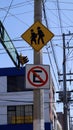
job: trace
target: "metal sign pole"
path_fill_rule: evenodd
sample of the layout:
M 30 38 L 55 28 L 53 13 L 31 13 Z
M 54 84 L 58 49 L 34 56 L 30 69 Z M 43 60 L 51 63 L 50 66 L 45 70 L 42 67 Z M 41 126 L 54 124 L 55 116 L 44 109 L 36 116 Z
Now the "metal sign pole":
M 40 89 L 35 89 L 34 92 L 34 108 L 33 106 L 34 110 L 34 115 L 33 126 L 33 130 L 44 130 L 44 90 Z M 41 22 L 42 20 L 42 0 L 34 0 L 34 22 L 39 21 Z M 37 65 L 42 64 L 42 50 L 41 50 L 38 52 L 37 53 L 34 49 L 34 64 L 39 64 Z

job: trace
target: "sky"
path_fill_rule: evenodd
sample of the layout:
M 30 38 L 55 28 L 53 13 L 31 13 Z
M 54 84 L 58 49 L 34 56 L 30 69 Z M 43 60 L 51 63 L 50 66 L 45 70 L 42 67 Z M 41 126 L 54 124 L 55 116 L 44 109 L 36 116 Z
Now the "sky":
M 55 85 L 57 90 L 61 90 L 63 89 L 63 85 L 61 82 L 59 85 L 58 80 L 63 78 L 59 76 L 58 75 L 58 71 L 61 75 L 63 72 L 63 33 L 68 34 L 73 33 L 73 1 L 71 0 L 44 0 L 44 1 L 42 5 L 42 21 L 43 25 L 47 27 L 54 35 L 54 37 L 42 48 L 43 58 L 43 64 L 46 65 L 44 64 L 50 65 L 51 72 L 54 80 Z M 34 50 L 26 41 L 21 38 L 21 35 L 34 24 L 34 0 L 0 0 L 0 19 L 4 26 L 11 39 L 19 54 L 22 53 L 22 55 L 26 56 L 27 55 L 29 60 L 29 64 L 33 64 L 34 63 L 33 58 Z M 11 67 L 15 67 L 15 66 L 6 52 L 1 43 L 0 46 L 0 68 Z M 73 59 L 73 49 L 66 49 L 66 72 L 69 73 L 70 71 L 73 72 L 73 65 L 72 67 Z M 72 46 L 73 36 L 71 35 L 65 37 L 65 41 L 66 47 L 71 46 Z M 68 81 L 67 86 L 67 87 L 70 91 L 72 88 L 73 84 L 71 81 L 71 85 Z M 46 20 L 44 14 L 44 13 L 44 9 L 46 13 Z M 61 110 L 61 106 L 58 105 L 58 110 L 60 106 L 60 110 Z M 48 26 L 46 25 L 46 21 L 47 19 Z M 51 45 L 52 43 L 53 49 L 52 51 L 52 49 Z M 43 4 L 44 4 L 44 7 L 46 8 L 43 8 Z M 66 78 L 70 78 L 70 75 L 69 77 Z M 54 59 L 55 56 L 55 61 Z M 53 51 L 54 50 L 54 53 Z

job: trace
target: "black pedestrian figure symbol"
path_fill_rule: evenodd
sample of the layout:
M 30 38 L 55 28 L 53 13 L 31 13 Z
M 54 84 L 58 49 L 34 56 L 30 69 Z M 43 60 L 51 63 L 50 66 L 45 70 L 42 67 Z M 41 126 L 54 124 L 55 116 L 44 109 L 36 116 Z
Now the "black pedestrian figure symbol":
M 35 43 L 36 45 L 36 41 L 37 35 L 34 31 L 35 30 L 31 29 L 31 35 L 30 40 L 31 38 L 31 44 Z
M 37 36 L 38 34 L 38 44 L 40 44 L 40 39 L 41 41 L 44 45 L 44 38 L 43 40 L 44 34 L 40 27 L 37 27 L 38 32 Z

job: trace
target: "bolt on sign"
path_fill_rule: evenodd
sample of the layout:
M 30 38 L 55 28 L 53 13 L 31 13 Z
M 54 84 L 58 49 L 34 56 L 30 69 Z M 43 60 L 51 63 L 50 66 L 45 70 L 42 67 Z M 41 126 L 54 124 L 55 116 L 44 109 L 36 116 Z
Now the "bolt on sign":
M 50 80 L 50 75 L 49 77 L 50 73 L 50 67 L 47 65 L 34 65 L 30 64 L 32 65 L 28 64 L 27 64 L 25 68 L 26 68 L 26 88 L 35 89 L 39 88 L 37 89 L 44 88 L 49 88 Z
M 36 22 L 25 32 L 20 36 L 23 38 L 29 45 L 30 43 L 30 45 L 34 50 L 38 52 L 39 51 L 43 48 L 41 47 L 44 47 L 47 43 L 48 42 L 53 38 L 54 34 L 44 26 L 41 22 L 38 21 Z

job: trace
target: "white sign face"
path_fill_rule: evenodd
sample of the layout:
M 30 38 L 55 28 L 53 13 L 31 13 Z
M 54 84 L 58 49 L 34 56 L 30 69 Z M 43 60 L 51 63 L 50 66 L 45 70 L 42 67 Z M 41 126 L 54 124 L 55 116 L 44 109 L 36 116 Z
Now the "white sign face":
M 39 88 L 49 88 L 50 78 L 49 77 L 50 73 L 50 69 L 48 65 L 31 65 L 33 64 L 29 65 L 27 63 L 26 68 L 26 88 L 36 89 Z

